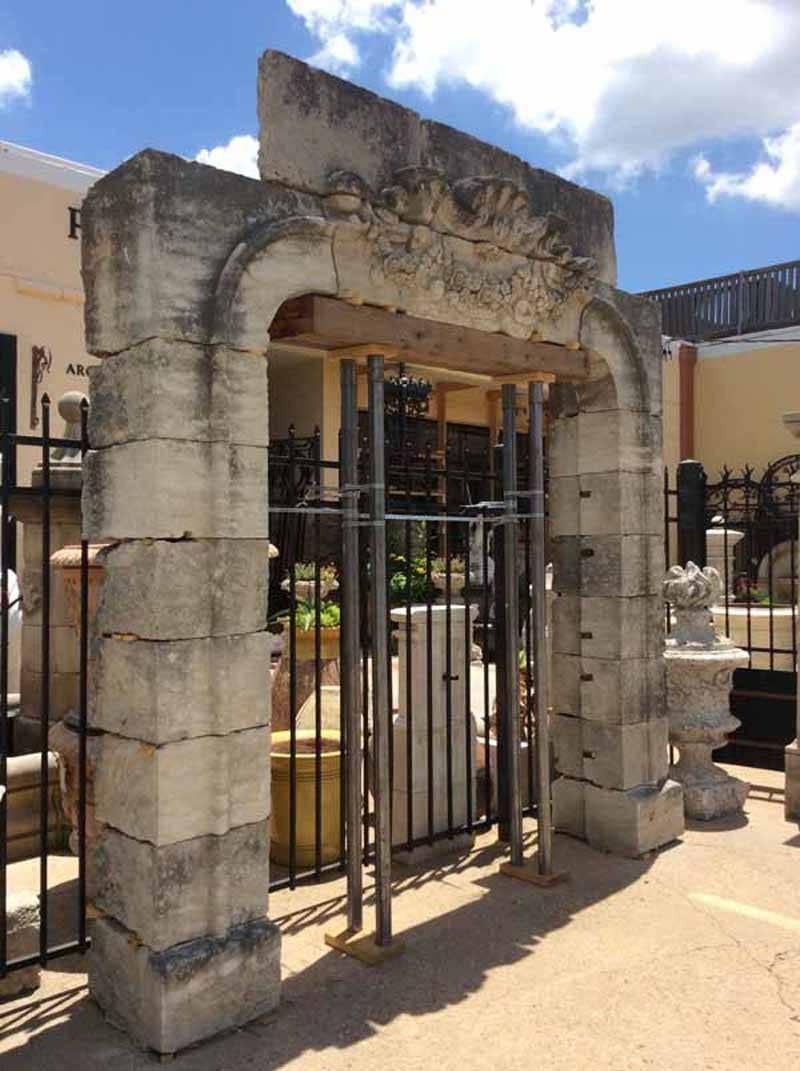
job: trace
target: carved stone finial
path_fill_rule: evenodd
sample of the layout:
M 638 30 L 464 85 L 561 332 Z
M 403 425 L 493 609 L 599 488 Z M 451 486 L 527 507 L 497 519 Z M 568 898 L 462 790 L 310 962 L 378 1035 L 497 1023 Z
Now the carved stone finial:
M 64 463 L 73 463 L 80 466 L 81 462 L 80 442 L 81 438 L 81 413 L 83 404 L 88 401 L 87 396 L 82 392 L 76 390 L 66 392 L 60 399 L 58 403 L 58 412 L 65 422 L 65 426 L 62 438 L 76 441 L 76 445 L 72 447 L 54 447 L 51 451 L 52 459 Z
M 702 570 L 690 560 L 685 569 L 675 565 L 669 570 L 663 584 L 664 599 L 671 607 L 674 613 L 672 637 L 679 645 L 688 643 L 712 646 L 719 642 L 710 610 L 722 597 L 723 583 L 717 570 L 709 566 Z

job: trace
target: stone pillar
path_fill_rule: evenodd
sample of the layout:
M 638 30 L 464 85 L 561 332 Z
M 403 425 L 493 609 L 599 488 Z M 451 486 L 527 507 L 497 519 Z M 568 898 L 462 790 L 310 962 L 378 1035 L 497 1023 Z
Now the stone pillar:
M 613 384 L 600 381 L 587 396 L 564 404 L 563 392 L 555 389 L 550 442 L 550 526 L 554 564 L 553 663 L 552 681 L 554 746 L 559 777 L 553 787 L 555 828 L 586 838 L 592 846 L 635 857 L 679 837 L 684 827 L 681 786 L 668 779 L 668 725 L 664 710 L 663 611 L 660 589 L 663 566 L 663 497 L 660 418 L 648 412 L 617 408 Z
M 785 813 L 787 820 L 800 822 L 800 688 L 797 697 L 796 726 L 796 738 L 785 748 Z M 783 423 L 795 438 L 800 438 L 800 412 L 790 412 L 783 415 Z M 800 483 L 796 474 L 792 481 Z
M 42 500 L 30 496 L 11 495 L 11 510 L 23 527 L 23 570 L 20 578 L 23 608 L 20 675 L 20 715 L 15 728 L 15 746 L 18 753 L 33 751 L 40 748 L 42 684 Z M 50 633 L 50 722 L 54 725 L 77 707 L 79 682 L 79 642 L 71 620 L 66 590 L 62 579 L 56 570 L 51 570 Z M 80 449 L 57 448 L 51 449 L 50 468 L 50 483 L 53 493 L 50 502 L 50 553 L 80 541 L 81 521 L 80 492 L 82 479 Z M 52 428 L 51 436 L 81 440 L 81 403 L 86 396 L 80 392 L 71 390 L 58 401 L 58 411 L 65 423 L 65 429 Z M 40 487 L 42 480 L 41 462 L 32 473 L 32 487 Z
M 685 815 L 700 820 L 709 820 L 740 812 L 751 787 L 714 764 L 711 752 L 725 745 L 729 735 L 742 724 L 731 713 L 730 700 L 733 672 L 748 665 L 749 655 L 726 637 L 720 637 L 715 630 L 711 609 L 722 596 L 723 580 L 715 568 L 700 568 L 690 561 L 684 569 L 677 565 L 670 569 L 664 584 L 664 599 L 674 611 L 674 624 L 665 648 L 667 707 L 670 726 L 670 740 L 679 750 L 679 762 L 670 769 L 670 775 L 683 786 Z
M 262 357 L 176 341 L 149 340 L 107 357 L 90 374 L 92 408 L 83 497 L 84 533 L 90 540 L 116 543 L 100 552 L 107 576 L 98 613 L 90 725 L 100 731 L 95 790 L 97 819 L 104 825 L 96 846 L 94 884 L 100 917 L 93 923 L 90 990 L 108 1017 L 155 1051 L 167 1054 L 270 1011 L 279 999 L 279 933 L 267 917 L 270 801 L 268 701 L 266 451 L 267 422 L 266 362 Z
M 723 582 L 723 595 L 726 575 L 727 575 L 727 595 L 732 592 L 735 573 L 735 555 L 736 547 L 744 537 L 744 533 L 738 530 L 715 527 L 706 530 L 706 557 L 707 565 L 717 571 Z M 721 597 L 721 605 L 726 600 Z
M 410 792 L 413 804 L 412 839 L 428 836 L 428 760 L 429 748 L 427 696 L 428 692 L 428 609 L 421 605 L 411 607 L 411 626 L 409 639 L 405 607 L 391 610 L 391 618 L 398 624 L 399 682 L 398 714 L 393 725 L 393 753 L 392 840 L 397 858 L 418 861 L 431 851 L 427 846 L 408 853 L 401 850 L 408 840 L 407 806 Z M 478 609 L 472 604 L 469 608 L 469 635 L 465 634 L 467 608 L 463 604 L 450 607 L 450 680 L 451 718 L 452 820 L 454 829 L 467 823 L 467 800 L 471 797 L 473 821 L 475 817 L 475 749 L 476 727 L 473 715 L 469 711 L 470 754 L 473 758 L 471 777 L 467 784 L 467 695 L 465 677 L 466 654 L 471 652 L 472 629 Z M 432 748 L 434 796 L 433 803 L 433 829 L 436 834 L 448 830 L 447 785 L 447 608 L 443 604 L 431 607 Z M 446 851 L 468 848 L 474 839 L 470 834 L 437 842 L 433 850 Z M 409 786 L 407 774 L 407 749 L 409 729 L 408 707 L 412 712 L 410 729 L 413 764 L 413 781 Z M 409 655 L 411 659 L 411 695 L 409 700 L 406 675 Z

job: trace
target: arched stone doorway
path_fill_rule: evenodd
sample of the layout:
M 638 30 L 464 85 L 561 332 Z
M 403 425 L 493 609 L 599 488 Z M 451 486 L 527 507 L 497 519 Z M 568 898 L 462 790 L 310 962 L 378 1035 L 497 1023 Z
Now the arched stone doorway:
M 470 368 L 507 379 L 558 364 L 563 378 L 553 391 L 552 526 L 557 599 L 554 630 L 557 826 L 605 848 L 635 855 L 673 839 L 683 830 L 681 791 L 668 782 L 661 673 L 660 360 L 658 312 L 648 303 L 615 290 L 610 205 L 602 198 L 283 56 L 268 53 L 262 62 L 262 183 L 147 150 L 95 185 L 83 208 L 87 348 L 105 360 L 92 374 L 91 444 L 84 497 L 85 535 L 117 544 L 106 553 L 107 581 L 99 618 L 92 724 L 102 731 L 96 790 L 98 819 L 107 825 L 98 853 L 97 898 L 104 915 L 95 925 L 91 988 L 105 1010 L 153 1048 L 166 1053 L 267 1011 L 279 998 L 279 939 L 266 913 L 269 717 L 265 698 L 267 377 L 270 323 L 284 301 L 309 293 L 370 307 L 398 331 L 411 326 L 408 348 L 428 346 L 436 364 L 437 329 L 461 333 Z M 480 331 L 486 347 L 470 344 Z

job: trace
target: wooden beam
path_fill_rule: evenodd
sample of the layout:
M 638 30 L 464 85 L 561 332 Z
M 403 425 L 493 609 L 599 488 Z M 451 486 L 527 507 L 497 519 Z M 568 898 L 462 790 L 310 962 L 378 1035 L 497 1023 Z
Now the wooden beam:
M 314 295 L 308 295 L 285 303 L 278 312 L 270 328 L 271 339 L 287 346 L 293 344 L 328 350 L 351 350 L 355 347 L 365 347 L 388 346 L 402 359 L 439 367 L 491 376 L 515 376 L 535 372 L 549 372 L 560 379 L 578 381 L 586 378 L 588 360 L 585 352 L 546 342 L 516 339 L 506 335 L 481 331 L 409 316 L 366 305 L 355 307 L 340 300 Z
M 551 383 L 556 380 L 556 374 L 545 372 L 532 372 L 530 373 L 513 374 L 493 377 L 492 384 L 514 383 L 521 386 L 532 382 Z

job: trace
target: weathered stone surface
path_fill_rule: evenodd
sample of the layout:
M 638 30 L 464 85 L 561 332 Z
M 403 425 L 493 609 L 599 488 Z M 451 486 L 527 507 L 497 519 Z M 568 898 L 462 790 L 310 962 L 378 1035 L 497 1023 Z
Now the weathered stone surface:
M 660 587 L 660 574 L 663 570 L 663 537 L 643 535 L 625 536 L 563 536 L 553 538 L 551 542 L 554 571 L 553 589 L 560 593 L 596 597 L 628 597 L 658 594 Z
M 580 596 L 562 594 L 555 599 L 553 605 L 553 652 L 559 654 L 585 655 L 590 658 L 611 659 L 626 659 L 660 658 L 664 643 L 665 623 L 663 603 L 655 596 L 646 596 L 625 598 Z
M 158 745 L 171 741 L 204 735 L 220 735 L 269 723 L 269 639 L 266 631 L 249 634 L 164 642 L 130 640 L 102 636 L 96 644 L 96 664 L 92 667 L 95 685 L 90 694 L 90 725 L 113 733 Z
M 291 216 L 321 216 L 319 200 L 275 184 L 262 182 L 148 149 L 96 182 L 82 204 L 81 222 L 87 350 L 101 356 L 116 353 L 152 337 L 207 343 L 212 325 L 216 283 L 226 260 L 247 232 Z M 260 353 L 266 348 L 269 320 L 263 324 Z
M 151 949 L 159 951 L 177 943 L 204 936 L 223 936 L 230 928 L 264 917 L 267 907 L 269 872 L 269 822 L 261 821 L 254 824 L 235 828 L 224 834 L 204 836 L 160 847 L 128 837 L 114 829 L 106 828 L 99 837 L 94 855 L 95 905 L 134 933 Z
M 652 474 L 663 477 L 661 469 L 661 445 L 662 439 L 661 418 L 644 413 L 626 410 L 581 412 L 574 419 L 577 423 L 577 474 L 583 475 L 616 471 Z
M 586 815 L 586 836 L 592 847 L 632 857 L 638 857 L 675 840 L 681 836 L 685 828 L 681 785 L 676 782 L 667 780 L 657 788 L 642 787 L 622 792 L 589 784 L 585 785 Z
M 553 731 L 557 770 L 564 775 L 584 779 L 600 786 L 622 790 L 660 782 L 666 777 L 668 766 L 667 739 L 667 724 L 664 717 L 651 722 L 629 725 L 614 725 L 595 722 L 581 717 L 558 714 L 554 719 Z
M 130 1032 L 138 1042 L 160 1053 L 173 1053 L 224 1030 L 237 1027 L 272 1010 L 278 1003 L 280 991 L 280 934 L 275 925 L 262 918 L 230 929 L 224 937 L 203 938 L 176 945 L 162 951 L 153 951 L 136 940 L 135 935 L 109 918 L 95 920 L 91 926 L 92 948 L 89 957 L 89 989 L 111 1022 Z
M 33 892 L 8 892 L 6 902 L 7 961 L 11 961 L 39 953 L 39 897 Z M 37 989 L 40 984 L 41 967 L 37 964 L 30 967 L 13 970 L 0 980 L 0 1000 L 9 998 Z
M 92 399 L 89 415 L 89 439 L 95 449 L 132 441 L 152 439 L 187 440 L 195 442 L 225 442 L 263 447 L 268 444 L 267 411 L 267 364 L 263 358 L 227 349 L 155 338 L 110 357 L 89 369 Z
M 664 702 L 664 670 L 661 658 L 592 658 L 578 655 L 553 653 L 553 705 L 558 713 L 580 715 L 589 720 L 613 724 L 632 724 L 662 717 Z
M 582 838 L 586 837 L 586 782 L 567 776 L 562 776 L 555 780 L 552 787 L 553 803 L 553 815 L 554 827 L 558 831 Z
M 785 814 L 787 820 L 800 822 L 800 745 L 796 739 L 792 744 L 788 745 L 784 751 L 786 780 L 785 789 Z
M 208 736 L 168 743 L 159 747 L 109 734 L 103 735 L 98 751 L 96 781 L 96 810 L 98 819 L 131 837 L 161 846 L 210 834 L 222 834 L 235 827 L 266 820 L 270 810 L 269 729 L 255 728 L 218 737 Z
M 580 717 L 558 713 L 551 717 L 552 736 L 556 770 L 559 774 L 580 779 L 584 778 L 583 735 L 583 724 Z
M 85 461 L 86 478 L 83 486 L 84 532 L 92 541 L 152 538 L 267 539 L 266 489 L 267 483 L 267 451 L 261 447 L 160 439 L 126 443 L 88 452 Z
M 572 535 L 578 533 L 586 535 L 626 535 L 643 534 L 660 535 L 663 531 L 663 477 L 648 473 L 612 472 L 578 476 L 562 476 L 552 479 L 550 485 L 550 529 L 552 536 Z
M 121 544 L 102 552 L 107 576 L 97 618 L 97 632 L 109 634 L 115 633 L 156 640 L 185 639 L 248 633 L 263 629 L 266 619 L 267 577 L 267 540 L 158 541 Z
M 489 176 L 510 180 L 527 193 L 533 215 L 556 214 L 566 220 L 566 238 L 578 255 L 595 259 L 597 277 L 613 284 L 616 275 L 612 206 L 606 198 L 542 170 L 533 168 L 521 159 L 442 124 L 423 120 L 414 112 L 350 83 L 270 50 L 261 58 L 259 74 L 259 113 L 261 133 L 260 169 L 262 178 L 285 182 L 288 186 L 318 193 L 327 191 L 329 174 L 338 170 L 357 173 L 375 193 L 392 183 L 396 171 L 411 165 L 439 169 L 452 180 Z

